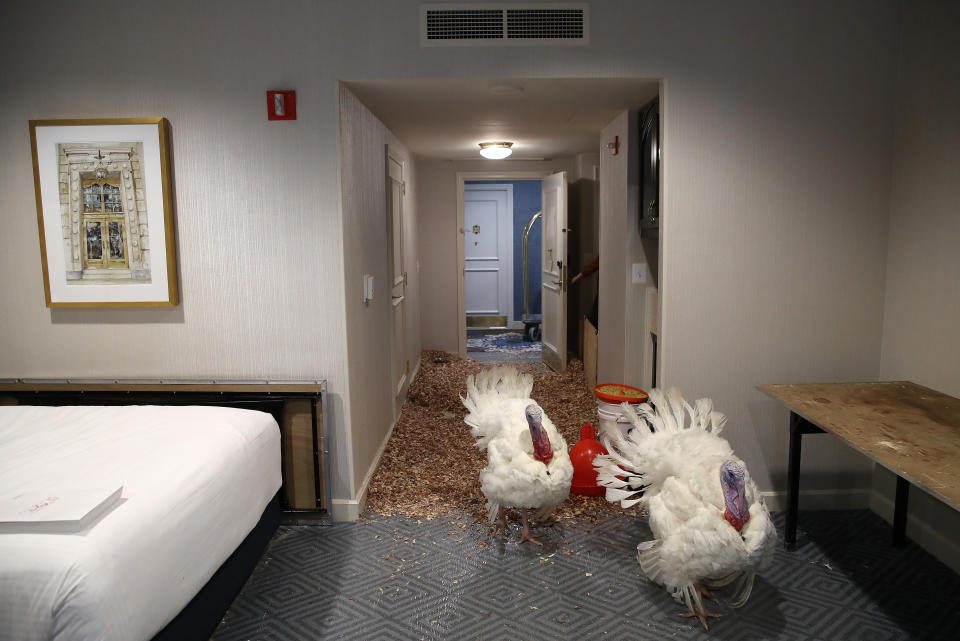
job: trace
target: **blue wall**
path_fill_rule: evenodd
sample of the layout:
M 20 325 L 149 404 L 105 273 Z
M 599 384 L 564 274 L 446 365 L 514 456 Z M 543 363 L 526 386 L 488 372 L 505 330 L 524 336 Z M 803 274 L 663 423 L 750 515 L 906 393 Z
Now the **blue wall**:
M 513 184 L 513 262 L 514 280 L 513 303 L 514 312 L 512 320 L 521 320 L 523 315 L 523 275 L 522 236 L 524 228 L 532 215 L 541 209 L 541 180 L 523 180 L 513 181 L 493 180 L 491 181 L 466 181 L 465 184 Z M 538 219 L 534 224 L 528 238 L 529 279 L 530 297 L 530 314 L 541 314 L 541 274 L 540 263 L 542 219 Z

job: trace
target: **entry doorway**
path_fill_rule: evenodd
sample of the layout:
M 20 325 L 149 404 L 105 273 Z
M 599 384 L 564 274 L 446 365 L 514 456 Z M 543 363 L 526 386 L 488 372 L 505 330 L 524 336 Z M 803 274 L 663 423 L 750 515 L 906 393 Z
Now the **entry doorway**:
M 553 267 L 556 262 L 565 266 L 565 256 L 556 255 L 544 264 L 544 222 L 556 218 L 555 206 L 547 216 L 543 210 L 544 197 L 556 202 L 553 191 L 545 189 L 547 179 L 566 183 L 566 175 L 547 172 L 515 172 L 495 173 L 461 172 L 457 176 L 460 281 L 458 338 L 461 355 L 475 354 L 480 345 L 514 341 L 527 350 L 534 344 L 539 355 L 541 348 L 541 322 L 546 325 L 542 308 L 547 280 L 552 302 L 557 283 L 565 294 L 560 268 Z M 563 371 L 566 359 L 553 358 L 546 361 L 552 368 Z M 563 332 L 563 313 L 552 315 L 556 331 Z M 550 235 L 550 248 L 553 253 L 561 251 L 554 236 Z

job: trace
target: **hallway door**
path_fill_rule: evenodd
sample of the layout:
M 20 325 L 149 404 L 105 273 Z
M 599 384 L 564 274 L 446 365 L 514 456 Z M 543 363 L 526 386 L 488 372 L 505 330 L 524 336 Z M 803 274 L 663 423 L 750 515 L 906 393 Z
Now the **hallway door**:
M 567 177 L 566 172 L 558 172 L 542 180 L 542 240 L 541 245 L 542 337 L 542 359 L 551 369 L 561 372 L 566 369 L 567 321 Z
M 403 163 L 395 158 L 387 149 L 387 228 L 390 239 L 391 260 L 389 269 L 391 280 L 392 329 L 391 346 L 392 381 L 394 385 L 394 395 L 400 395 L 409 373 L 409 362 L 406 358 L 405 343 L 406 339 L 405 320 L 406 307 L 405 302 L 407 275 L 405 269 L 403 233 L 403 198 L 405 190 L 403 171 Z
M 465 184 L 464 189 L 464 234 L 465 252 L 464 273 L 467 316 L 482 317 L 502 317 L 504 327 L 513 317 L 513 186 L 509 184 L 486 184 Z

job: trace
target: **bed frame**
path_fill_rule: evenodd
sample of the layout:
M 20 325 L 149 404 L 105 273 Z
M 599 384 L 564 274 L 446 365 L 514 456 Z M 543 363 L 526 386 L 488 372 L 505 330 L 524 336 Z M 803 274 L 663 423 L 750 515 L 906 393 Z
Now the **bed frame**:
M 281 430 L 282 487 L 264 511 L 255 527 L 194 598 L 152 641 L 207 641 L 250 574 L 280 523 L 321 524 L 330 522 L 330 506 L 327 441 L 323 430 L 326 407 L 326 382 L 204 381 L 44 380 L 17 379 L 0 381 L 0 404 L 59 406 L 70 405 L 212 405 L 265 411 L 273 415 Z

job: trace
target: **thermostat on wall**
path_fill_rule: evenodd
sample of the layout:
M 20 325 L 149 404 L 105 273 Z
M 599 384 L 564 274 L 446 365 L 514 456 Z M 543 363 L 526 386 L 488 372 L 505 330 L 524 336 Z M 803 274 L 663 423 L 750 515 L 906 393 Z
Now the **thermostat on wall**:
M 281 91 L 267 91 L 268 120 L 296 120 L 296 95 L 294 90 L 283 90 Z

